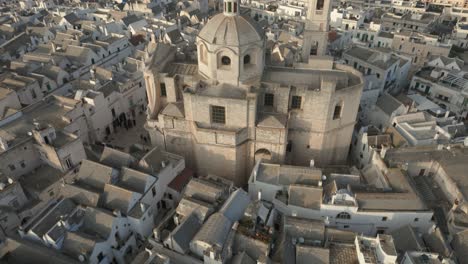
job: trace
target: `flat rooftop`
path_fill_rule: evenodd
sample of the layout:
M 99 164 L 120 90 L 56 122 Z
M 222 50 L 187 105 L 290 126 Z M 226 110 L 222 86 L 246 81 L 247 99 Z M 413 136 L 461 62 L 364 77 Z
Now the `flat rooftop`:
M 294 166 L 273 164 L 264 163 L 260 163 L 256 175 L 256 181 L 263 182 L 276 185 L 287 185 L 296 184 L 313 185 L 317 185 L 317 182 L 321 180 L 322 176 L 322 172 L 320 169 L 307 167 Z
M 262 77 L 262 82 L 271 83 L 277 83 L 283 86 L 297 85 L 298 86 L 307 86 L 310 90 L 321 89 L 321 81 L 330 81 L 336 83 L 336 89 L 338 90 L 360 84 L 361 80 L 358 76 L 346 71 L 332 69 L 328 70 L 303 69 L 284 67 L 266 67 Z

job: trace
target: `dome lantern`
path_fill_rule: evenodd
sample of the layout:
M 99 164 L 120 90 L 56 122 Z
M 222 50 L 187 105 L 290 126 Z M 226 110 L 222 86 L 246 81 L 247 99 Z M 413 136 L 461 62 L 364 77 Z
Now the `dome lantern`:
M 239 15 L 240 3 L 240 1 L 238 0 L 224 0 L 224 14 L 227 15 L 232 16 Z

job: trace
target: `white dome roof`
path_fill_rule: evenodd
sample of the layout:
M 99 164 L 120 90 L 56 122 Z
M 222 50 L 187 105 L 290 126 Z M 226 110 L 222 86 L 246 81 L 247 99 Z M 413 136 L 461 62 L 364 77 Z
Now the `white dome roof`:
M 221 13 L 216 15 L 203 27 L 198 36 L 199 37 L 211 44 L 231 46 L 240 46 L 263 40 L 263 32 L 253 20 L 247 17 L 237 15 L 233 16 L 228 16 Z

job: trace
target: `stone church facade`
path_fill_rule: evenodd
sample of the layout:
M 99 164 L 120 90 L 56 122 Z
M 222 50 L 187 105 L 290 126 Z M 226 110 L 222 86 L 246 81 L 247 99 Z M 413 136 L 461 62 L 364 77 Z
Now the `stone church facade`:
M 155 44 L 152 60 L 145 73 L 145 77 L 149 103 L 148 119 L 146 127 L 150 134 L 152 143 L 170 152 L 185 156 L 188 166 L 193 168 L 199 175 L 214 174 L 233 181 L 238 186 L 245 185 L 255 162 L 261 159 L 276 163 L 299 165 L 309 165 L 312 159 L 316 165 L 342 164 L 346 161 L 363 87 L 363 79 L 359 72 L 347 66 L 335 64 L 331 59 L 320 57 L 311 57 L 308 63 L 299 63 L 293 67 L 273 67 L 265 64 L 265 41 L 263 33 L 251 19 L 239 15 L 239 2 L 235 0 L 224 0 L 224 12 L 213 17 L 200 32 L 197 38 L 198 64 L 174 62 L 175 51 L 172 47 L 159 43 Z M 315 44 L 326 42 L 322 39 Z

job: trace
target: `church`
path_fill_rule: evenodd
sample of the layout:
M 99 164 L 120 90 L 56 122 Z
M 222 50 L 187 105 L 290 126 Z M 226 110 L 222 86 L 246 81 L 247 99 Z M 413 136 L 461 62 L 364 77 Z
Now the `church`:
M 232 181 L 238 186 L 244 186 L 256 162 L 261 159 L 274 163 L 297 165 L 325 165 L 342 164 L 346 162 L 363 86 L 362 74 L 351 67 L 335 63 L 326 55 L 328 20 L 330 4 L 328 0 L 310 0 L 308 15 L 305 27 L 302 60 L 291 67 L 268 66 L 265 49 L 265 34 L 255 21 L 240 15 L 240 4 L 238 0 L 224 0 L 224 11 L 211 18 L 202 29 L 196 39 L 198 63 L 175 62 L 175 49 L 167 45 L 157 43 L 144 75 L 148 97 L 148 119 L 145 126 L 150 135 L 152 144 L 159 146 L 168 151 L 185 157 L 187 165 L 200 175 L 213 174 Z

